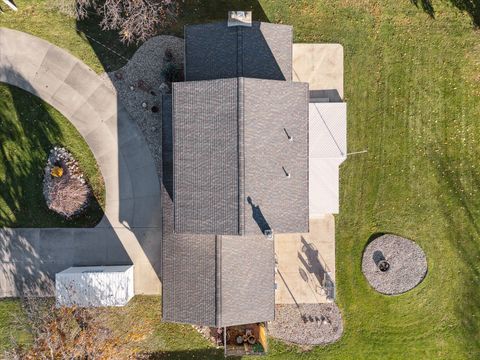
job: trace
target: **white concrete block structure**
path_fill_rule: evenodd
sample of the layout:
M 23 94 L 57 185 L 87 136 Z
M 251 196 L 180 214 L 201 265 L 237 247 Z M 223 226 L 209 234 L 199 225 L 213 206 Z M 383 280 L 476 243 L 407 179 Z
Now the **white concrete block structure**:
M 56 300 L 57 306 L 71 306 L 90 307 L 113 306 L 125 306 L 134 295 L 134 283 L 133 264 L 126 266 L 101 266 L 79 267 L 71 267 L 55 275 Z

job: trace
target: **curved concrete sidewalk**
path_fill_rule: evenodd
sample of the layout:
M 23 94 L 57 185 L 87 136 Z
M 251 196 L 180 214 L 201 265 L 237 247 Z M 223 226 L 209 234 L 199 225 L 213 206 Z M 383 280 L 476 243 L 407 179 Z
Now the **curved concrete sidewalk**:
M 87 142 L 95 157 L 105 181 L 106 193 L 106 203 L 105 216 L 96 228 L 88 229 L 0 229 L 0 296 L 16 296 L 23 292 L 46 294 L 50 293 L 54 273 L 74 265 L 109 265 L 134 263 L 135 267 L 135 293 L 160 294 L 160 269 L 161 223 L 160 186 L 152 156 L 136 124 L 117 100 L 117 94 L 104 84 L 103 80 L 82 62 L 65 51 L 39 38 L 17 31 L 0 28 L 0 81 L 22 88 L 39 97 L 57 109 L 72 122 Z

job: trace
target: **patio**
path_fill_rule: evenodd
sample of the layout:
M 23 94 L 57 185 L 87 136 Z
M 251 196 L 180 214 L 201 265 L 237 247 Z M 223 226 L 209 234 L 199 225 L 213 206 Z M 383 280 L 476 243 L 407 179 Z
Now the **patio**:
M 275 235 L 276 270 L 275 279 L 276 285 L 275 304 L 293 304 L 324 303 L 334 296 L 334 289 L 327 286 L 329 282 L 334 288 L 335 280 L 335 227 L 333 215 L 325 215 L 318 218 L 310 219 L 310 232 L 303 234 L 287 234 Z

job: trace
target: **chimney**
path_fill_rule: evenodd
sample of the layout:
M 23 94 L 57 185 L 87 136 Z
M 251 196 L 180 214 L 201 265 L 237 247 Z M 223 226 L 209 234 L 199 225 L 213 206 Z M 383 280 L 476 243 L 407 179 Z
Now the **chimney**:
M 241 26 L 247 27 L 251 27 L 252 25 L 252 11 L 229 11 L 228 14 L 228 27 Z

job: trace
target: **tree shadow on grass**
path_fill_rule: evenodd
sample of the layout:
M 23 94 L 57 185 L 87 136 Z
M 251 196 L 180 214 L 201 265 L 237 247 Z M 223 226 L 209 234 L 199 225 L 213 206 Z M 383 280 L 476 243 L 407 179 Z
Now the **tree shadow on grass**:
M 468 13 L 471 18 L 473 24 L 476 28 L 480 27 L 480 0 L 450 0 L 450 3 L 455 7 L 460 10 Z M 435 11 L 433 6 L 431 0 L 410 0 L 417 8 L 420 7 L 432 18 L 435 18 Z
M 466 11 L 470 16 L 475 27 L 480 27 L 480 0 L 450 0 L 451 3 L 457 8 L 462 11 Z
M 425 13 L 426 12 L 431 18 L 435 18 L 435 11 L 431 2 L 431 0 L 410 0 L 412 4 L 414 4 L 417 8 L 421 7 Z
M 438 178 L 442 179 L 440 188 L 443 195 L 453 193 L 454 204 L 446 204 L 441 207 L 448 234 L 448 240 L 459 255 L 459 259 L 456 269 L 449 269 L 463 280 L 457 280 L 461 285 L 462 292 L 454 295 L 457 300 L 454 307 L 458 321 L 461 326 L 462 337 L 466 351 L 471 353 L 476 352 L 480 349 L 480 304 L 477 299 L 480 288 L 480 269 L 477 262 L 480 257 L 480 201 L 469 194 L 472 188 L 480 189 L 480 172 L 478 168 L 471 167 L 466 171 L 453 168 L 459 160 L 448 156 L 433 155 L 431 158 L 433 163 L 438 165 L 437 170 Z
M 102 207 L 96 197 L 92 195 L 88 208 L 81 214 L 68 220 L 48 209 L 43 194 L 43 180 L 44 170 L 49 152 L 54 146 L 64 146 L 69 149 L 68 142 L 58 124 L 49 113 L 53 110 L 39 98 L 14 86 L 0 83 L 0 91 L 3 95 L 0 99 L 0 167 L 5 177 L 0 183 L 0 226 L 17 227 L 93 227 L 100 221 L 103 215 Z

